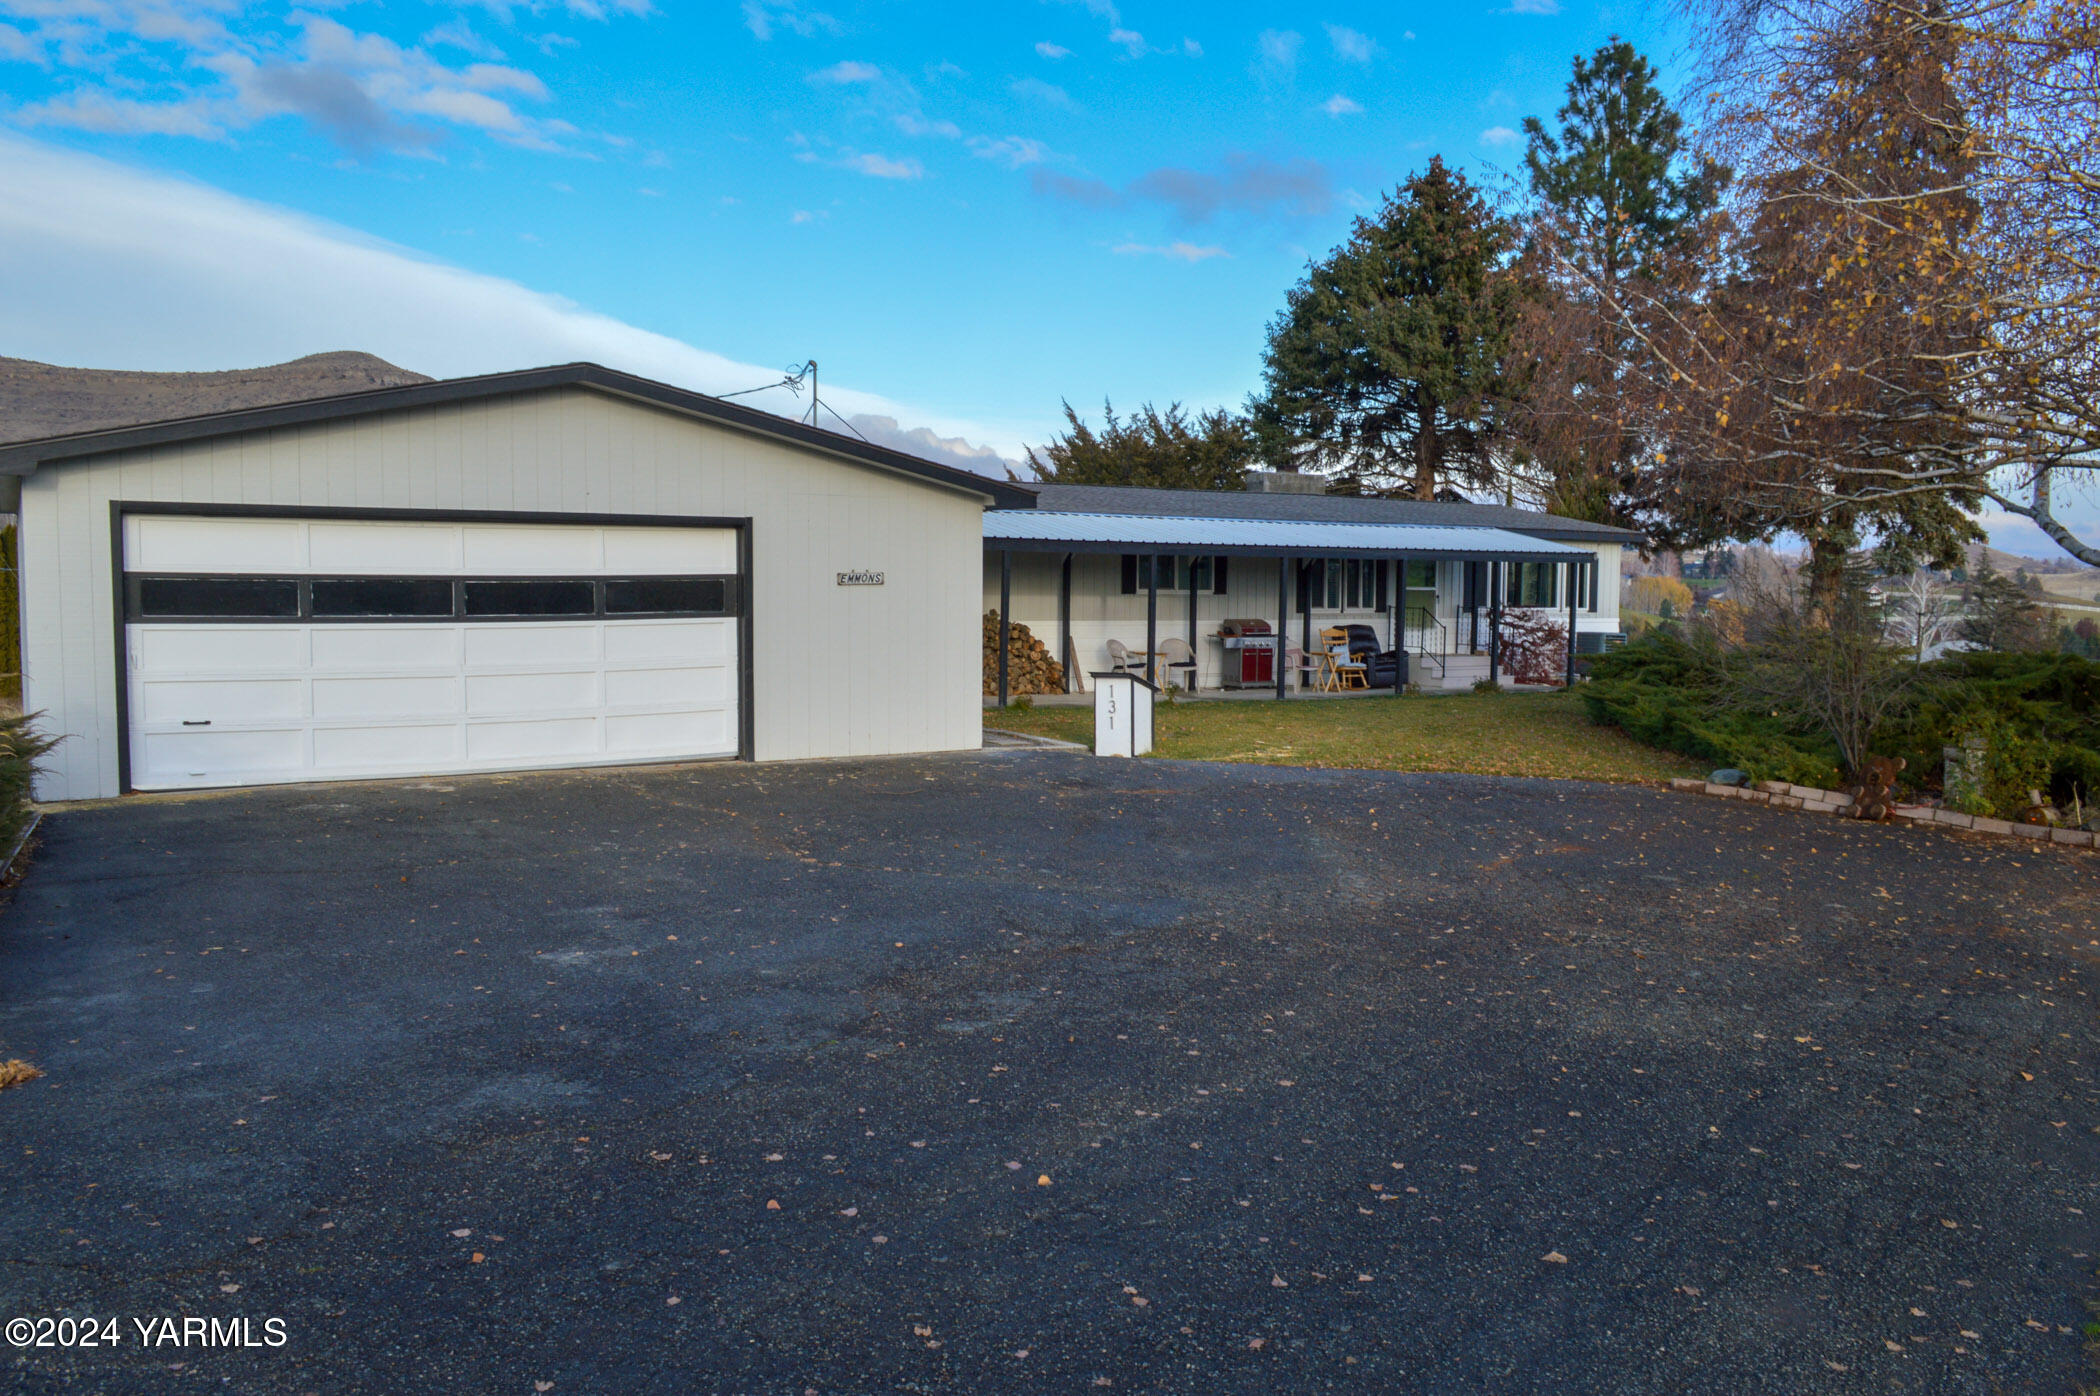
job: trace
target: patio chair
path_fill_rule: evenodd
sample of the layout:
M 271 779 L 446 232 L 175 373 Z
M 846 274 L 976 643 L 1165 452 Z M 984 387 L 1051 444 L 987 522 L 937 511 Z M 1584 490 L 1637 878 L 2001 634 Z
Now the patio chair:
M 1392 688 L 1403 666 L 1399 653 L 1395 650 L 1381 650 L 1375 629 L 1369 625 L 1358 623 L 1345 626 L 1349 636 L 1349 648 L 1354 659 L 1365 667 L 1367 685 L 1372 688 Z
M 1135 655 L 1120 640 L 1108 639 L 1105 644 L 1111 669 L 1121 672 L 1142 672 L 1146 666 L 1143 658 Z
M 1158 652 L 1162 665 L 1170 679 L 1176 679 L 1176 671 L 1184 671 L 1177 681 L 1182 692 L 1191 693 L 1195 692 L 1197 675 L 1197 658 L 1194 651 L 1187 641 L 1178 637 L 1170 637 L 1161 641 Z
M 1328 658 L 1328 678 L 1333 691 L 1368 688 L 1367 667 L 1355 657 L 1350 643 L 1351 637 L 1345 626 L 1324 627 L 1320 633 L 1322 647 Z

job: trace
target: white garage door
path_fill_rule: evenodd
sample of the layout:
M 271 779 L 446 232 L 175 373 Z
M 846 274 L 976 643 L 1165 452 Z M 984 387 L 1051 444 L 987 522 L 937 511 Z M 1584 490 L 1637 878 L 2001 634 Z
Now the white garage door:
M 143 790 L 731 756 L 739 750 L 738 560 L 735 530 L 711 528 L 207 517 L 129 513 L 123 525 L 130 786 Z

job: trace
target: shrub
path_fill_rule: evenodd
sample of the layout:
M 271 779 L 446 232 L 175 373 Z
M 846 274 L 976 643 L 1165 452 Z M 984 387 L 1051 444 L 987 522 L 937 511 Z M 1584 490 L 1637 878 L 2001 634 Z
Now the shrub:
M 1716 766 L 1734 766 L 1756 779 L 1778 779 L 1822 787 L 1834 786 L 1838 779 L 1836 749 L 1826 736 L 1802 730 L 1773 710 L 1753 708 L 1743 701 L 1730 682 L 1722 650 L 1707 637 L 1686 638 L 1663 629 L 1593 659 L 1590 682 L 1578 689 L 1592 720 L 1619 727 L 1637 740 L 1687 755 Z
M 1914 787 L 1945 788 L 1944 750 L 1974 735 L 1987 743 L 1972 813 L 2015 818 L 2028 806 L 2030 791 L 2041 787 L 2054 803 L 2091 802 L 2100 788 L 2100 664 L 2059 653 L 1978 653 L 1959 653 L 1915 668 L 1904 702 L 1865 739 L 1867 752 L 1906 759 L 1905 782 Z M 1828 788 L 1838 783 L 1840 760 L 1827 722 L 1814 719 L 1806 707 L 1759 700 L 1758 686 L 1737 677 L 1743 666 L 1813 668 L 1820 662 L 1812 644 L 1785 653 L 1769 639 L 1742 651 L 1722 644 L 1710 633 L 1677 634 L 1665 628 L 1592 660 L 1592 679 L 1579 690 L 1592 719 L 1619 727 L 1636 739 L 1714 764 L 1739 767 L 1756 779 L 1782 779 Z
M 2100 664 L 2061 653 L 1968 653 L 1955 654 L 1922 666 L 1923 681 L 1919 704 L 1885 730 L 1876 748 L 1908 759 L 1912 776 L 1927 787 L 1944 784 L 1944 749 L 1973 734 L 2017 749 L 2032 744 L 2042 752 L 2043 770 L 2028 773 L 2026 784 L 2012 791 L 2013 772 L 2003 773 L 2000 788 L 2024 809 L 2028 790 L 2040 785 L 2058 803 L 2100 791 Z
M 0 716 L 0 839 L 10 844 L 28 818 L 33 783 L 41 758 L 57 745 L 57 739 L 44 737 L 35 725 L 41 714 L 12 714 Z

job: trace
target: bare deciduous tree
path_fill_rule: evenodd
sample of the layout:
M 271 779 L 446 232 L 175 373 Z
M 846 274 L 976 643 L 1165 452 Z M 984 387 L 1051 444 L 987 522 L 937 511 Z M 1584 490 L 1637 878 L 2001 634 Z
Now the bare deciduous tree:
M 2072 556 L 2100 565 L 2100 543 L 2078 538 L 2056 513 L 2057 493 L 2100 474 L 2100 118 L 2100 0 L 1727 0 L 1695 7 L 1718 117 L 1712 130 L 1756 202 L 1713 247 L 1716 286 L 1688 320 L 1675 305 L 1652 306 L 1654 356 L 1674 394 L 1658 393 L 1685 471 L 1714 456 L 1727 486 L 1755 485 L 1758 506 L 1789 528 L 1874 527 L 1937 550 L 1963 533 L 1962 514 L 1983 499 L 2033 521 Z M 1687 482 L 1667 465 L 1659 474 L 1658 507 Z M 1731 450 L 1720 427 L 1748 437 Z

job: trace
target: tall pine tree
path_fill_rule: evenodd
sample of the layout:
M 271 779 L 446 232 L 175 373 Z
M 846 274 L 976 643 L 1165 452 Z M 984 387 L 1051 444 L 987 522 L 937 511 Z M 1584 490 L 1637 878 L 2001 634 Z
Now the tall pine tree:
M 1269 330 L 1263 392 L 1250 402 L 1250 414 L 1272 460 L 1293 468 L 1352 473 L 1368 487 L 1432 500 L 1448 484 L 1491 485 L 1496 478 L 1495 440 L 1519 386 L 1508 370 L 1511 341 L 1525 289 L 1510 267 L 1517 232 L 1463 176 L 1434 159 L 1387 200 L 1376 218 L 1358 219 L 1347 242 L 1310 268 Z
M 1612 518 L 1612 497 L 1632 470 L 1639 447 L 1627 410 L 1622 381 L 1638 344 L 1626 325 L 1628 288 L 1646 300 L 1663 265 L 1682 249 L 1688 232 L 1714 208 L 1729 179 L 1725 170 L 1691 154 L 1681 118 L 1657 85 L 1655 70 L 1633 46 L 1615 37 L 1589 57 L 1577 56 L 1555 132 L 1537 118 L 1526 118 L 1526 166 L 1535 207 L 1531 233 L 1546 285 L 1519 339 L 1538 366 L 1537 378 L 1519 429 L 1526 448 L 1545 469 L 1550 506 L 1557 512 L 1603 521 Z

